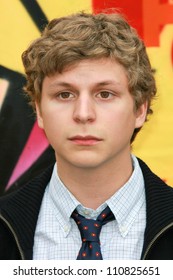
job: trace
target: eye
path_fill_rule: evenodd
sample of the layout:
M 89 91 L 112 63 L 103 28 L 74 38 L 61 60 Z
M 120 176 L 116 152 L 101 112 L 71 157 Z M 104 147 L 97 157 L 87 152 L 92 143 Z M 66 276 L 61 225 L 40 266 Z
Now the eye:
M 99 96 L 99 98 L 104 99 L 110 99 L 115 95 L 111 92 L 107 91 L 102 91 L 96 96 Z
M 74 98 L 74 95 L 71 93 L 67 91 L 66 91 L 59 93 L 58 96 L 60 99 L 65 99 L 63 100 L 67 99 L 71 99 Z

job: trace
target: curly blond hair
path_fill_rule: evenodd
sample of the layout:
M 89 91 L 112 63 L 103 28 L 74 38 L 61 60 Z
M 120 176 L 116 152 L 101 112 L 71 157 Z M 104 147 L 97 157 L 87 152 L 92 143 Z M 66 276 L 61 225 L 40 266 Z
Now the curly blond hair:
M 45 76 L 51 76 L 57 72 L 62 73 L 66 66 L 72 65 L 80 61 L 88 59 L 97 59 L 106 57 L 117 60 L 125 69 L 127 74 L 129 91 L 134 98 L 135 106 L 137 110 L 146 100 L 148 105 L 147 115 L 152 113 L 151 102 L 156 94 L 156 85 L 153 73 L 144 43 L 139 37 L 135 29 L 130 26 L 123 16 L 118 13 L 111 14 L 101 13 L 96 15 L 82 12 L 76 14 L 54 19 L 47 25 L 39 38 L 32 42 L 26 51 L 22 54 L 22 58 L 25 70 L 27 81 L 25 89 L 30 98 L 30 102 L 35 109 L 35 102 L 40 103 L 41 99 L 42 83 Z M 132 140 L 140 129 L 135 130 Z

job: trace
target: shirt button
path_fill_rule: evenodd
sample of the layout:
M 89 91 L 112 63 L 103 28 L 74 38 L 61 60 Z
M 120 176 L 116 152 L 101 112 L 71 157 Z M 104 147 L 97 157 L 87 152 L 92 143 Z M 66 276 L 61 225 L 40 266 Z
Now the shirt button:
M 124 234 L 126 231 L 126 227 L 125 226 L 121 226 L 121 230 Z
M 67 226 L 66 227 L 65 225 L 64 230 L 66 233 L 69 229 L 69 227 Z
M 89 213 L 88 209 L 87 211 L 86 209 L 84 212 L 85 215 L 88 215 Z

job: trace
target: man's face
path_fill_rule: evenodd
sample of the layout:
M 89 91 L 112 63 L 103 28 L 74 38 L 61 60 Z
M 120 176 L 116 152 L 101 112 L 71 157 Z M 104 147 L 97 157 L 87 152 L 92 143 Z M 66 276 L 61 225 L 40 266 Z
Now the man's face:
M 128 83 L 125 69 L 118 63 L 108 58 L 96 60 L 86 60 L 82 61 L 77 64 L 66 69 L 62 72 L 49 77 L 45 77 L 42 87 L 42 95 L 40 107 L 36 104 L 38 121 L 39 126 L 44 129 L 48 139 L 55 151 L 57 163 L 80 168 L 97 168 L 111 163 L 115 165 L 120 161 L 125 159 L 130 153 L 130 140 L 133 133 L 134 129 L 141 126 L 145 120 L 146 110 L 146 104 L 142 105 L 136 112 L 134 108 L 134 101 L 128 90 Z

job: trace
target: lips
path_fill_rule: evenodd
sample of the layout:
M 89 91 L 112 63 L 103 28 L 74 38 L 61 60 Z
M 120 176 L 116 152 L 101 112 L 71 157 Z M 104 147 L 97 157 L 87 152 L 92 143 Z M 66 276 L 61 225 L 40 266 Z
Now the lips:
M 86 146 L 94 145 L 101 141 L 102 141 L 102 139 L 91 135 L 84 136 L 78 135 L 75 136 L 70 138 L 69 139 L 69 140 L 76 144 L 81 145 L 88 145 Z

